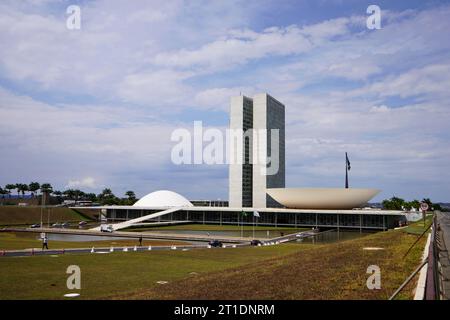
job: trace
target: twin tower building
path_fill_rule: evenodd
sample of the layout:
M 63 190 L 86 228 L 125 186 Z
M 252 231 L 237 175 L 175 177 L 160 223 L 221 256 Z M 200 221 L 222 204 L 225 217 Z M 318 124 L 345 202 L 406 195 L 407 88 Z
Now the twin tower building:
M 285 106 L 268 94 L 258 94 L 251 98 L 242 95 L 231 98 L 230 115 L 230 131 L 243 131 L 242 144 L 237 144 L 238 148 L 242 148 L 241 152 L 237 153 L 241 161 L 231 162 L 229 166 L 229 207 L 251 207 L 256 208 L 279 207 L 281 206 L 267 194 L 266 189 L 271 188 L 285 188 Z

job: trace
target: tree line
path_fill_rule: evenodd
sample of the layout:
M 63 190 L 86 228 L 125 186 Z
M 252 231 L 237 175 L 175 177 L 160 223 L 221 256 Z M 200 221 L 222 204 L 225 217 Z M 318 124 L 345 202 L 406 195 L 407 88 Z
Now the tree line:
M 413 209 L 417 210 L 418 212 L 420 209 L 420 203 L 423 202 L 427 203 L 429 208 L 428 210 L 437 210 L 442 211 L 442 209 L 440 205 L 432 202 L 429 198 L 425 198 L 421 201 L 418 200 L 406 201 L 404 199 L 394 196 L 390 199 L 387 199 L 382 201 L 382 205 L 384 209 L 391 210 L 404 210 L 409 211 Z
M 11 194 L 15 191 L 18 198 L 25 198 L 25 195 L 29 195 L 33 198 L 39 195 L 39 191 L 42 194 L 47 194 L 57 199 L 61 204 L 64 200 L 85 201 L 90 201 L 102 204 L 103 205 L 133 205 L 137 200 L 135 193 L 130 190 L 124 193 L 124 197 L 117 197 L 110 188 L 106 188 L 99 194 L 83 192 L 82 190 L 76 189 L 68 189 L 64 191 L 54 190 L 50 183 L 44 183 L 32 182 L 28 184 L 23 183 L 7 184 L 3 187 L 0 187 L 0 195 L 1 195 L 11 198 Z

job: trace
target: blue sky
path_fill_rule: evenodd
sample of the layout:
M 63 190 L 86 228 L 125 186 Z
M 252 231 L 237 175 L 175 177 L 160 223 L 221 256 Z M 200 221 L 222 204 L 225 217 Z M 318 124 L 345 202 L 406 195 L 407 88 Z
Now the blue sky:
M 178 128 L 192 128 L 194 120 L 202 120 L 205 126 L 223 129 L 227 126 L 229 98 L 241 92 L 249 96 L 261 92 L 268 92 L 286 105 L 287 135 L 287 187 L 341 187 L 344 183 L 344 152 L 348 151 L 351 161 L 350 184 L 354 187 L 375 187 L 383 190 L 375 201 L 396 195 L 408 199 L 429 197 L 437 201 L 449 201 L 450 157 L 448 125 L 450 121 L 450 40 L 450 3 L 446 1 L 194 1 L 121 1 L 8 0 L 0 2 L 0 184 L 49 180 L 57 190 L 74 187 L 93 193 L 110 186 L 118 196 L 131 188 L 140 196 L 158 189 L 172 189 L 190 198 L 228 199 L 227 169 L 226 165 L 173 165 L 170 159 L 171 133 Z M 81 6 L 82 30 L 67 30 L 65 9 L 72 4 Z M 372 3 L 382 9 L 380 30 L 368 30 L 366 9 Z

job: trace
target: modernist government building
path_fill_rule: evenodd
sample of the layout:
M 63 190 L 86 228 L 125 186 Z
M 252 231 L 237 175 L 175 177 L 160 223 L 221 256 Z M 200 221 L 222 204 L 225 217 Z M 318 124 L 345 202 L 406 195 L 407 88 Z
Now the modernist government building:
M 147 224 L 153 222 L 187 222 L 207 224 L 239 224 L 275 226 L 330 228 L 374 229 L 383 230 L 396 227 L 405 219 L 403 212 L 361 208 L 380 191 L 375 189 L 337 188 L 285 188 L 286 175 L 285 158 L 285 105 L 264 92 L 251 98 L 243 95 L 230 98 L 230 129 L 243 130 L 242 143 L 236 145 L 243 148 L 237 153 L 241 160 L 229 163 L 229 201 L 190 201 L 178 193 L 166 190 L 155 191 L 143 197 L 132 206 L 104 206 L 93 208 L 101 210 L 116 231 L 132 225 Z M 257 159 L 265 161 L 254 161 L 257 154 L 261 156 Z M 84 210 L 80 207 L 75 209 Z

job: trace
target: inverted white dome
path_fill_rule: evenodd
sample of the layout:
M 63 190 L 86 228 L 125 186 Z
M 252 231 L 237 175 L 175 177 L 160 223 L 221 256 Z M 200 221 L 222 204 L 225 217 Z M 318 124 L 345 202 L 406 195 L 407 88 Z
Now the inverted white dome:
M 305 209 L 351 209 L 359 207 L 366 203 L 381 191 L 376 189 L 346 188 L 268 188 L 267 193 L 278 202 L 288 208 Z
M 133 206 L 140 207 L 192 207 L 193 205 L 191 202 L 181 195 L 175 192 L 167 190 L 160 190 L 148 194 L 136 202 Z

